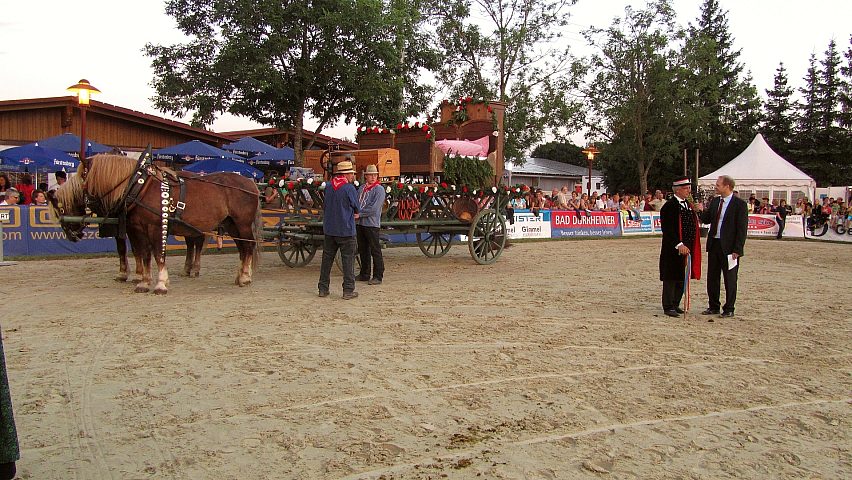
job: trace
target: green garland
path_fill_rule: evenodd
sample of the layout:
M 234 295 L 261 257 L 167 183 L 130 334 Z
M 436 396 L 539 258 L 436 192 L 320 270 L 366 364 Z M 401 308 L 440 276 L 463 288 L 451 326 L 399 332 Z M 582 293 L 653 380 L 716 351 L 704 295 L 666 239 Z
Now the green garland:
M 473 157 L 469 157 L 454 155 L 446 155 L 444 161 L 444 177 L 447 182 L 458 185 L 465 185 L 478 190 L 491 186 L 494 174 L 492 167 L 487 161 Z

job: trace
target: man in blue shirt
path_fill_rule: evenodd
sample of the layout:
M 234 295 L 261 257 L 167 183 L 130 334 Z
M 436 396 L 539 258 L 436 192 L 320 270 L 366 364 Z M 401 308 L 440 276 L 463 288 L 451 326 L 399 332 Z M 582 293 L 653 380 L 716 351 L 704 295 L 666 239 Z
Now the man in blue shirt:
M 341 161 L 335 165 L 333 179 L 326 184 L 324 193 L 323 218 L 323 231 L 324 235 L 321 271 L 318 286 L 320 298 L 329 296 L 330 273 L 338 248 L 341 252 L 344 278 L 343 283 L 343 299 L 347 300 L 355 298 L 359 295 L 355 290 L 354 259 L 356 248 L 356 232 L 355 221 L 359 214 L 359 207 L 356 189 L 352 183 L 355 178 L 355 170 L 351 161 Z
M 385 191 L 378 180 L 379 173 L 377 166 L 372 164 L 367 166 L 364 176 L 365 180 L 364 184 L 360 186 L 358 191 L 359 197 L 360 216 L 357 222 L 357 242 L 361 265 L 361 270 L 355 280 L 359 281 L 367 281 L 369 285 L 380 285 L 383 279 L 384 267 L 379 233 L 382 210 L 385 200 Z

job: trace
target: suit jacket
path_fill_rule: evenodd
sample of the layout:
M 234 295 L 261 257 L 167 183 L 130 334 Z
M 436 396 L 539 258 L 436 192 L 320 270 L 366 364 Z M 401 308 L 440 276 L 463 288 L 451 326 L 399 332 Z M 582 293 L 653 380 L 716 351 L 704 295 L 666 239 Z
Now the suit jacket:
M 660 270 L 660 281 L 680 281 L 684 280 L 686 257 L 679 254 L 676 246 L 680 243 L 684 243 L 693 253 L 693 267 L 692 278 L 700 278 L 700 243 L 697 219 L 693 211 L 684 211 L 676 197 L 672 197 L 663 206 L 660 211 L 660 222 L 662 233 L 662 239 L 659 266 Z M 698 253 L 698 261 L 694 262 Z
M 708 209 L 701 214 L 701 223 L 710 224 L 706 245 L 706 251 L 710 251 L 716 242 L 720 242 L 722 252 L 727 255 L 735 252 L 740 256 L 744 256 L 744 245 L 746 240 L 748 224 L 747 202 L 733 195 L 722 219 L 722 227 L 719 240 L 715 238 L 717 213 L 721 205 L 721 197 L 717 197 L 712 200 Z

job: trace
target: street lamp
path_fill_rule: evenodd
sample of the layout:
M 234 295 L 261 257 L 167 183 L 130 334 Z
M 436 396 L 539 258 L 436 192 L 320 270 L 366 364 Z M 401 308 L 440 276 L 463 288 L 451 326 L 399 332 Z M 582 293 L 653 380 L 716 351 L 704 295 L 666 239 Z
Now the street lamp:
M 78 104 L 81 111 L 81 133 L 80 137 L 81 141 L 80 152 L 79 156 L 81 162 L 85 160 L 86 144 L 86 110 L 90 102 L 91 94 L 100 93 L 100 90 L 90 84 L 88 80 L 82 78 L 78 83 L 67 88 L 68 91 L 75 93 L 78 99 Z
M 589 145 L 582 153 L 586 155 L 588 160 L 588 174 L 587 193 L 590 198 L 591 196 L 591 188 L 592 170 L 592 166 L 594 158 L 596 154 L 600 153 L 598 149 L 593 145 Z

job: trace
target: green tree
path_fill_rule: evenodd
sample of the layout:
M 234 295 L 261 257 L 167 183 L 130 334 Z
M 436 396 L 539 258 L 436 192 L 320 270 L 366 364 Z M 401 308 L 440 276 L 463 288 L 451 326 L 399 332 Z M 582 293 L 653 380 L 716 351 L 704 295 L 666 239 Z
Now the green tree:
M 302 133 L 306 114 L 314 117 L 319 123 L 316 133 L 344 118 L 347 123 L 356 118 L 379 118 L 389 122 L 403 116 L 406 111 L 419 111 L 425 108 L 428 91 L 421 88 L 404 88 L 417 85 L 420 67 L 429 67 L 429 48 L 419 45 L 414 26 L 422 20 L 409 2 L 372 0 L 320 0 L 308 2 L 257 0 L 168 0 L 165 9 L 188 39 L 186 43 L 167 46 L 147 44 L 144 51 L 152 60 L 155 77 L 152 83 L 157 93 L 153 100 L 159 110 L 181 116 L 192 113 L 192 123 L 197 126 L 209 125 L 220 114 L 226 112 L 247 117 L 262 124 L 295 130 L 294 147 L 300 165 L 303 143 Z
M 740 51 L 734 49 L 732 36 L 729 31 L 727 12 L 721 9 L 718 0 L 705 0 L 695 25 L 690 25 L 683 49 L 682 60 L 686 75 L 681 74 L 680 79 L 685 94 L 682 103 L 684 110 L 682 131 L 684 146 L 701 148 L 701 172 L 713 171 L 738 153 L 739 137 L 750 130 L 749 126 L 741 127 L 736 124 L 740 121 L 738 106 L 742 100 L 752 102 L 757 92 L 740 78 L 744 67 L 739 61 Z M 750 116 L 745 121 L 755 127 L 755 117 Z M 749 106 L 748 111 L 753 113 L 753 106 Z
M 470 96 L 509 102 L 504 123 L 506 136 L 505 157 L 520 163 L 528 150 L 548 133 L 562 139 L 574 131 L 573 118 L 580 109 L 569 93 L 576 91 L 576 66 L 572 61 L 567 43 L 561 38 L 569 17 L 567 11 L 577 0 L 478 0 L 472 3 L 468 0 L 453 0 L 436 4 L 436 37 L 445 55 L 445 62 L 438 77 L 440 85 L 453 97 Z
M 767 142 L 775 151 L 784 156 L 789 152 L 794 132 L 794 112 L 795 104 L 792 99 L 793 90 L 788 84 L 788 77 L 782 61 L 775 72 L 773 90 L 766 90 L 767 98 L 765 105 L 764 121 L 762 132 Z
M 677 125 L 675 74 L 676 54 L 669 45 L 678 32 L 674 25 L 674 16 L 668 1 L 662 0 L 648 5 L 647 9 L 637 10 L 627 7 L 623 18 L 616 18 L 608 29 L 593 28 L 583 34 L 599 53 L 589 58 L 593 76 L 584 89 L 588 102 L 586 125 L 594 135 L 603 138 L 608 145 L 602 151 L 602 168 L 608 186 L 612 189 L 644 192 L 648 190 L 650 172 L 661 165 L 669 172 L 678 152 Z
M 586 155 L 582 153 L 584 148 L 567 142 L 560 142 L 553 141 L 536 146 L 530 155 L 534 158 L 542 158 L 568 164 L 586 167 L 588 166 L 588 161 Z
M 840 100 L 841 107 L 840 120 L 841 126 L 847 129 L 847 133 L 852 133 L 852 35 L 850 35 L 849 41 L 850 45 L 844 54 L 846 62 L 841 68 L 841 77 L 842 81 L 841 85 Z
M 805 79 L 805 86 L 800 90 L 803 100 L 800 108 L 795 145 L 793 152 L 796 164 L 815 179 L 820 186 L 848 184 L 851 179 L 849 137 L 848 133 L 839 124 L 841 118 L 839 114 L 841 85 L 838 76 L 839 60 L 833 40 L 825 53 L 825 58 L 817 65 L 816 55 L 811 55 L 809 66 Z

